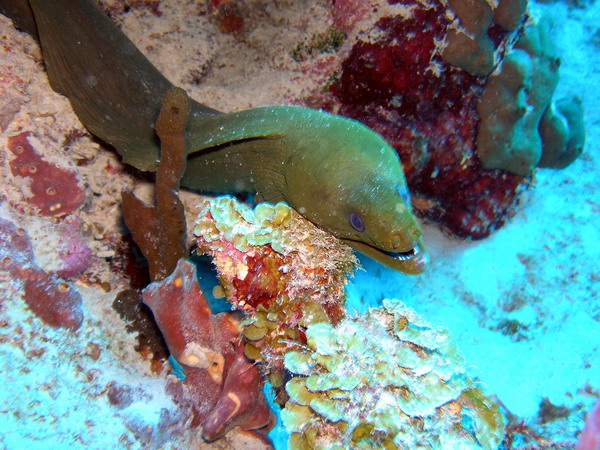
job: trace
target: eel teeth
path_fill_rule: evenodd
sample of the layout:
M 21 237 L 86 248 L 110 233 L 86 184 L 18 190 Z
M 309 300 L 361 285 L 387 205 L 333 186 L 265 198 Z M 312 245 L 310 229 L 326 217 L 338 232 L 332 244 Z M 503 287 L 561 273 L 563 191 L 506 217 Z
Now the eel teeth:
M 407 261 L 417 257 L 422 253 L 422 251 L 417 243 L 417 245 L 414 248 L 408 251 L 404 252 L 393 252 L 383 251 L 381 252 L 397 260 L 403 261 Z

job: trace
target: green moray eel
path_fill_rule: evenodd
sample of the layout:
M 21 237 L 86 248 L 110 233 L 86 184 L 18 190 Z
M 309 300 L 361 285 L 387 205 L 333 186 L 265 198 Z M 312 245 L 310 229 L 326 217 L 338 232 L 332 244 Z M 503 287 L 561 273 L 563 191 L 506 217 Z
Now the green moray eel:
M 396 152 L 381 136 L 358 122 L 321 111 L 297 106 L 263 107 L 225 114 L 193 101 L 186 135 L 188 162 L 182 181 L 183 186 L 205 192 L 256 192 L 261 199 L 270 202 L 284 201 L 318 226 L 330 232 L 359 251 L 390 267 L 409 274 L 423 273 L 428 260 L 422 241 L 422 233 L 411 209 L 405 177 Z M 163 96 L 173 86 L 91 0 L 30 0 L 49 78 L 53 89 L 68 97 L 77 115 L 90 132 L 115 147 L 125 162 L 145 171 L 156 171 L 160 156 L 160 148 L 154 127 Z M 32 20 L 20 20 L 24 27 L 31 27 Z M 9 0 L 0 0 L 0 10 L 8 11 L 4 5 Z M 16 0 L 10 4 L 24 4 Z

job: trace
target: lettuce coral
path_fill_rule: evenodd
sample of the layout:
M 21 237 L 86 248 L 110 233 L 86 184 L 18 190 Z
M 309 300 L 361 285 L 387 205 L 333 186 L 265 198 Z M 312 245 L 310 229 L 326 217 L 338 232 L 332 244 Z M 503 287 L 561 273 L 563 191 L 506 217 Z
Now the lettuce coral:
M 285 355 L 285 366 L 295 377 L 285 385 L 290 398 L 282 414 L 283 423 L 292 434 L 290 440 L 290 448 L 467 448 L 474 447 L 497 448 L 504 434 L 504 419 L 495 403 L 484 395 L 480 386 L 468 376 L 464 362 L 444 330 L 431 327 L 406 305 L 396 300 L 385 300 L 382 308 L 372 309 L 362 318 L 346 318 L 336 326 L 326 323 L 312 324 L 306 330 L 307 344 Z

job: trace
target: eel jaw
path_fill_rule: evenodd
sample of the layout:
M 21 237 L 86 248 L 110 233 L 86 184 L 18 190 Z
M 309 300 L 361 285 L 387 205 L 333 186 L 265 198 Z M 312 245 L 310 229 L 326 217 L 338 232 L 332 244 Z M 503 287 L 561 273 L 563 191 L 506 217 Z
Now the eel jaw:
M 429 256 L 420 240 L 412 250 L 405 252 L 389 252 L 358 241 L 343 239 L 344 242 L 356 250 L 389 267 L 407 274 L 413 274 L 415 275 L 423 273 L 426 269 L 430 261 Z

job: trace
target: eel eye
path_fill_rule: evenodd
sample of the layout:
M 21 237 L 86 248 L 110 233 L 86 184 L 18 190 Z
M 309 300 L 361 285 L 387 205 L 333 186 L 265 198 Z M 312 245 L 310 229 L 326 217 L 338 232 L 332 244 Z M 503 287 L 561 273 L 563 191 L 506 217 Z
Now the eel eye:
M 407 187 L 405 184 L 401 184 L 396 187 L 397 191 L 400 195 L 404 203 L 408 206 L 410 206 L 411 202 L 410 195 Z
M 349 220 L 352 227 L 357 231 L 361 232 L 365 231 L 365 225 L 362 218 L 361 217 L 357 212 L 352 212 L 351 214 L 350 212 Z

